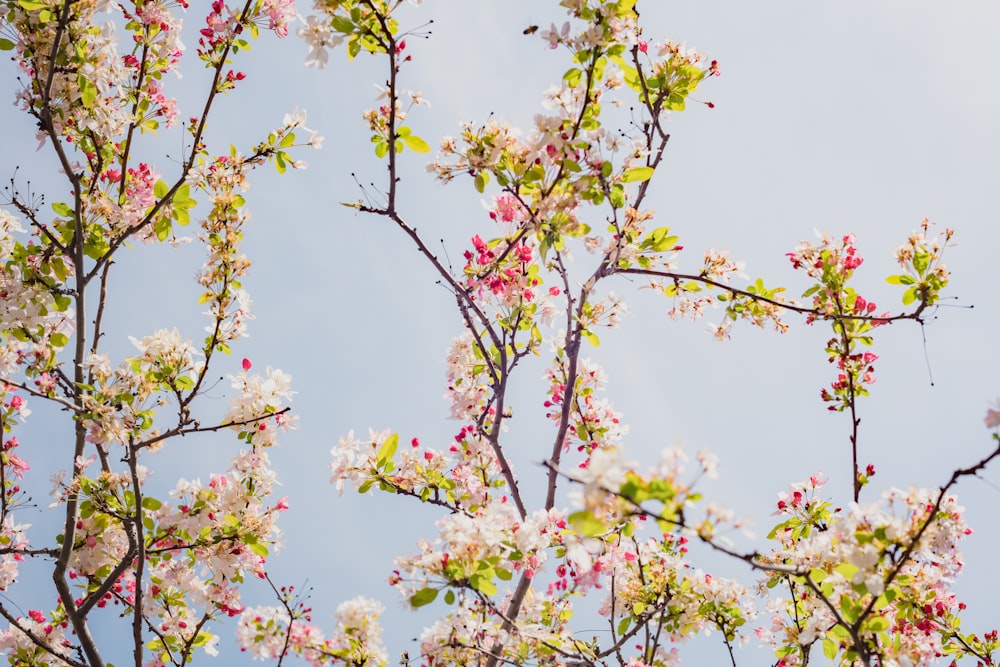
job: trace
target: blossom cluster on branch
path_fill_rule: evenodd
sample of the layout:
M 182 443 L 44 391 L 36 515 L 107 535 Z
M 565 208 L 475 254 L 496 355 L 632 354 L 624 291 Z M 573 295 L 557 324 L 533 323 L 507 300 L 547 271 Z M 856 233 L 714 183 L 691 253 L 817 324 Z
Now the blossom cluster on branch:
M 358 213 L 382 217 L 412 241 L 452 295 L 463 328 L 446 351 L 445 397 L 456 435 L 439 443 L 386 430 L 345 435 L 331 451 L 334 487 L 410 498 L 440 512 L 434 531 L 396 559 L 387 581 L 408 606 L 441 612 L 419 636 L 419 655 L 401 658 L 428 667 L 522 665 L 665 667 L 680 662 L 680 644 L 702 633 L 717 636 L 735 666 L 740 644 L 756 639 L 771 647 L 778 667 L 806 666 L 818 653 L 843 666 L 910 667 L 947 659 L 993 664 L 1000 645 L 996 631 L 964 634 L 954 580 L 964 566 L 959 544 L 971 531 L 952 488 L 1000 456 L 1000 446 L 935 489 L 888 489 L 873 503 L 859 498 L 876 471 L 859 463 L 858 403 L 874 383 L 874 331 L 896 321 L 922 322 L 949 282 L 943 256 L 953 232 L 934 236 L 926 219 L 896 252 L 904 311 L 882 313 L 849 284 L 863 259 L 852 234 L 800 243 L 787 257 L 811 282 L 800 303 L 785 297 L 786 288 L 750 278 L 744 262 L 712 247 L 694 256 L 649 205 L 650 182 L 665 169 L 671 116 L 698 104 L 696 90 L 721 72 L 719 63 L 679 42 L 646 38 L 635 0 L 561 0 L 567 19 L 537 35 L 569 64 L 525 134 L 496 116 L 444 138 L 427 171 L 444 186 L 467 182 L 484 203 L 483 227 L 472 234 L 457 270 L 442 263 L 403 213 L 401 159 L 433 150 L 415 129 L 427 100 L 399 82 L 421 32 L 401 28 L 413 0 L 317 0 L 297 33 L 308 45 L 307 65 L 325 66 L 334 48 L 384 61 L 387 77 L 362 121 L 387 172 L 383 201 L 348 203 Z M 220 95 L 234 95 L 248 75 L 234 64 L 264 29 L 284 38 L 298 17 L 292 0 L 214 0 L 199 7 L 185 0 L 0 0 L 0 49 L 11 51 L 22 75 L 16 102 L 38 127 L 38 139 L 66 181 L 54 204 L 11 183 L 0 222 L 0 592 L 20 585 L 28 558 L 51 570 L 49 595 L 26 611 L 0 600 L 0 653 L 12 666 L 104 667 L 108 653 L 92 632 L 97 622 L 112 623 L 139 667 L 179 667 L 220 650 L 216 624 L 233 617 L 240 648 L 255 659 L 381 667 L 390 661 L 381 626 L 382 603 L 364 596 L 340 603 L 329 633 L 314 623 L 304 595 L 273 583 L 266 564 L 281 545 L 280 517 L 289 503 L 272 497 L 277 479 L 267 452 L 295 422 L 290 376 L 245 358 L 229 376 L 230 403 L 220 419 L 205 418 L 200 400 L 254 318 L 244 282 L 252 264 L 241 247 L 250 225 L 245 194 L 251 170 L 269 163 L 280 173 L 306 166 L 292 151 L 323 142 L 297 110 L 251 147 L 210 150 L 204 130 Z M 712 317 L 711 334 L 726 341 L 738 321 L 784 333 L 794 315 L 834 330 L 825 350 L 837 376 L 820 394 L 830 409 L 851 415 L 852 496 L 839 506 L 821 492 L 828 479 L 818 473 L 781 493 L 766 547 L 746 553 L 734 545 L 744 520 L 703 496 L 697 483 L 718 473 L 715 456 L 670 450 L 645 472 L 623 458 L 630 429 L 608 394 L 607 374 L 586 353 L 629 312 L 622 291 L 638 279 L 667 299 L 671 319 Z M 146 332 L 106 332 L 118 253 L 196 241 L 207 256 L 195 279 L 207 324 L 197 342 L 176 327 Z M 22 426 L 38 408 L 67 417 L 67 444 L 51 495 L 62 529 L 48 542 L 21 519 L 33 460 L 49 455 Z M 226 431 L 238 441 L 226 471 L 177 480 L 162 498 L 149 485 L 151 454 L 185 437 Z M 525 400 L 511 389 L 535 356 L 547 360 L 526 408 L 542 415 L 540 466 L 515 472 L 516 442 L 506 425 Z M 185 12 L 195 10 L 196 53 L 211 79 L 191 116 L 184 115 L 167 82 L 183 61 Z M 757 579 L 748 585 L 701 567 L 705 548 L 741 562 Z M 185 138 L 180 159 L 158 161 L 146 134 L 174 127 Z M 277 604 L 247 607 L 241 590 L 250 580 L 272 588 Z M 133 345 L 121 359 L 108 351 L 110 334 Z M 1000 428 L 1000 409 L 989 410 L 985 425 Z
M 460 429 L 453 442 L 429 446 L 387 430 L 343 437 L 333 451 L 332 480 L 337 487 L 409 497 L 443 509 L 434 538 L 420 539 L 411 554 L 399 557 L 388 580 L 412 606 L 441 612 L 420 638 L 420 657 L 402 657 L 429 666 L 503 664 L 676 665 L 679 643 L 699 633 L 717 632 L 735 666 L 738 645 L 754 638 L 772 646 L 778 666 L 808 665 L 814 647 L 843 665 L 924 665 L 946 655 L 992 664 L 996 634 L 964 635 L 957 630 L 962 605 L 950 590 L 962 564 L 957 545 L 969 531 L 950 487 L 985 466 L 1000 450 L 956 474 L 939 489 L 887 490 L 876 503 L 862 503 L 858 494 L 874 475 L 874 466 L 859 464 L 858 403 L 874 381 L 873 331 L 901 319 L 921 322 L 949 281 L 941 256 L 953 232 L 933 237 L 926 219 L 896 255 L 904 272 L 888 282 L 905 286 L 902 313 L 881 312 L 848 283 L 862 260 L 853 235 L 802 243 L 787 256 L 812 281 L 800 302 L 784 297 L 785 288 L 747 277 L 745 265 L 728 252 L 709 248 L 692 264 L 678 234 L 661 224 L 647 202 L 649 183 L 664 166 L 670 115 L 688 109 L 700 84 L 721 72 L 719 63 L 675 41 L 650 42 L 643 33 L 635 0 L 562 0 L 569 20 L 538 33 L 551 49 L 567 54 L 568 70 L 545 95 L 532 127 L 523 135 L 499 117 L 463 124 L 457 137 L 445 137 L 429 170 L 443 185 L 465 180 L 486 199 L 485 230 L 472 235 L 459 271 L 441 263 L 405 216 L 397 189 L 404 152 L 425 152 L 401 81 L 416 33 L 401 28 L 406 3 L 399 0 L 316 1 L 301 33 L 310 48 L 307 65 L 327 65 L 330 50 L 345 44 L 350 60 L 366 52 L 384 60 L 387 74 L 376 107 L 363 115 L 378 158 L 387 161 L 386 201 L 347 203 L 361 213 L 383 217 L 412 241 L 455 298 L 463 329 L 447 351 L 446 401 Z M 730 338 L 735 321 L 787 332 L 787 318 L 799 313 L 807 323 L 827 323 L 834 330 L 826 351 L 837 377 L 820 395 L 833 411 L 850 412 L 854 501 L 841 511 L 817 492 L 827 479 L 818 474 L 779 497 L 778 520 L 766 551 L 740 553 L 729 536 L 744 525 L 733 511 L 703 499 L 695 482 L 716 472 L 716 457 L 700 452 L 694 473 L 684 472 L 684 452 L 669 450 L 658 467 L 643 473 L 621 458 L 629 429 L 605 392 L 606 374 L 583 350 L 601 345 L 600 330 L 620 325 L 628 306 L 610 282 L 636 276 L 670 300 L 669 317 L 696 319 L 718 313 L 709 330 L 721 341 Z M 553 351 L 536 398 L 552 428 L 543 467 L 515 473 L 511 460 L 517 447 L 505 428 L 520 398 L 510 391 L 511 378 L 547 349 Z M 698 568 L 694 542 L 740 560 L 758 575 L 751 587 Z M 301 654 L 301 626 L 287 607 L 247 622 Z M 581 599 L 598 597 L 603 629 L 592 634 L 593 621 Z
M 96 622 L 117 618 L 138 665 L 185 665 L 200 651 L 217 653 L 213 622 L 243 612 L 240 588 L 248 577 L 265 577 L 265 559 L 281 544 L 277 520 L 288 502 L 271 499 L 275 476 L 266 453 L 280 431 L 296 425 L 288 410 L 290 377 L 275 369 L 258 376 L 248 360 L 233 379 L 231 407 L 220 422 L 199 415 L 210 367 L 246 333 L 251 302 L 241 283 L 251 263 L 239 249 L 248 217 L 243 196 L 249 171 L 268 162 L 280 170 L 305 166 L 287 153 L 296 146 L 321 144 L 299 111 L 246 152 L 230 146 L 215 154 L 203 134 L 218 93 L 232 93 L 246 76 L 232 65 L 263 27 L 283 37 L 296 16 L 292 0 L 214 1 L 196 9 L 197 54 L 209 73 L 209 83 L 185 125 L 184 155 L 157 168 L 150 134 L 181 124 L 181 104 L 170 95 L 168 77 L 183 61 L 186 0 L 115 3 L 104 0 L 3 0 L 0 48 L 11 52 L 22 74 L 16 104 L 37 123 L 40 149 L 54 157 L 65 186 L 48 208 L 43 197 L 11 181 L 0 217 L 0 390 L 3 449 L 0 455 L 0 589 L 9 590 L 21 583 L 20 565 L 28 558 L 46 562 L 51 570 L 49 593 L 25 613 L 8 601 L 1 603 L 0 653 L 13 665 L 104 665 L 107 657 L 91 631 Z M 197 344 L 175 327 L 146 334 L 104 330 L 112 308 L 115 257 L 137 243 L 177 245 L 191 240 L 177 234 L 196 219 L 207 257 L 198 279 L 209 322 L 205 339 Z M 164 448 L 177 436 L 233 429 L 243 443 L 227 471 L 210 475 L 208 483 L 181 479 L 167 499 L 148 491 L 148 451 Z M 32 473 L 29 462 L 43 456 L 61 459 L 49 510 L 62 513 L 62 531 L 48 539 L 17 519 L 30 509 L 21 486 Z M 63 449 L 17 439 L 29 413 L 33 409 L 67 415 Z M 116 360 L 106 339 L 132 343 L 132 353 Z

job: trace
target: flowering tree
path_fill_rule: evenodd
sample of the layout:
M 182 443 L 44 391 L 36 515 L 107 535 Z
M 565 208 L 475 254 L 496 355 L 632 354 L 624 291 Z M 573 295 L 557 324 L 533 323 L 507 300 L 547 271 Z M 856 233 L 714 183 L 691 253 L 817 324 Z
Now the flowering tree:
M 777 665 L 806 665 L 818 654 L 843 665 L 913 665 L 966 656 L 991 665 L 997 634 L 962 634 L 952 583 L 962 564 L 957 544 L 969 532 L 951 488 L 1000 454 L 996 448 L 934 489 L 888 490 L 872 502 L 861 497 L 875 469 L 860 462 L 858 404 L 874 380 L 873 330 L 904 319 L 921 323 L 949 281 L 942 257 L 953 232 L 935 233 L 926 219 L 896 252 L 900 270 L 887 280 L 903 287 L 903 312 L 881 311 L 850 283 L 862 257 L 852 235 L 799 244 L 787 258 L 812 281 L 801 302 L 784 298 L 784 289 L 742 276 L 742 263 L 711 249 L 692 264 L 677 235 L 657 223 L 645 200 L 669 144 L 668 114 L 684 111 L 698 85 L 720 72 L 717 63 L 674 42 L 652 42 L 642 33 L 635 0 L 565 0 L 569 20 L 536 33 L 567 56 L 566 74 L 549 92 L 530 132 L 522 136 L 498 118 L 464 125 L 458 138 L 445 138 L 430 169 L 443 184 L 467 178 L 478 193 L 489 196 L 487 230 L 472 237 L 460 270 L 441 260 L 406 217 L 398 188 L 404 155 L 431 151 L 415 130 L 409 114 L 425 100 L 402 83 L 409 60 L 406 4 L 397 0 L 319 1 L 301 33 L 311 48 L 307 64 L 325 65 L 331 49 L 345 45 L 350 59 L 368 52 L 384 61 L 386 76 L 377 107 L 364 114 L 376 156 L 388 164 L 382 195 L 347 204 L 360 213 L 384 218 L 409 237 L 453 296 L 465 328 L 448 349 L 447 398 L 458 427 L 453 442 L 429 446 L 387 430 L 360 439 L 349 433 L 333 450 L 333 480 L 338 488 L 385 492 L 442 508 L 437 535 L 398 560 L 390 581 L 413 608 L 429 607 L 443 613 L 420 637 L 419 665 L 577 664 L 674 665 L 677 644 L 702 631 L 716 630 L 736 665 L 736 645 L 752 634 L 773 648 Z M 791 315 L 832 329 L 826 351 L 835 376 L 820 395 L 831 411 L 848 414 L 853 473 L 844 510 L 822 494 L 827 479 L 818 473 L 781 494 L 767 548 L 741 553 L 720 532 L 740 525 L 732 512 L 702 499 L 693 482 L 715 474 L 715 457 L 701 452 L 693 475 L 683 472 L 684 453 L 669 450 L 656 468 L 643 473 L 622 459 L 623 419 L 603 393 L 604 371 L 583 354 L 600 343 L 600 330 L 617 325 L 626 306 L 609 288 L 628 276 L 667 297 L 674 319 L 722 315 L 711 331 L 723 341 L 737 320 L 783 332 Z M 388 659 L 375 622 L 379 604 L 359 598 L 341 608 L 334 637 L 328 641 L 286 594 L 280 606 L 248 610 L 240 622 L 244 646 L 260 658 L 300 654 L 312 663 L 384 664 Z M 514 474 L 505 423 L 513 417 L 512 379 L 533 355 L 551 358 L 536 404 L 553 425 L 544 469 Z M 757 589 L 698 570 L 688 550 L 692 539 L 746 563 L 757 576 Z M 594 596 L 604 629 L 590 640 L 579 629 L 594 627 L 582 599 Z M 527 499 L 541 490 L 544 503 L 532 507 Z
M 903 320 L 921 322 L 949 282 L 942 255 L 952 236 L 924 222 L 897 251 L 903 312 L 880 310 L 849 283 L 862 258 L 851 235 L 801 244 L 787 256 L 811 281 L 800 302 L 784 298 L 785 289 L 746 279 L 740 262 L 712 249 L 692 262 L 672 230 L 656 224 L 646 198 L 668 149 L 668 114 L 684 111 L 697 87 L 720 71 L 717 63 L 673 42 L 651 42 L 642 32 L 635 0 L 564 0 L 568 21 L 536 32 L 569 62 L 527 136 L 492 118 L 443 141 L 431 170 L 442 183 L 467 179 L 489 202 L 484 231 L 472 238 L 458 270 L 442 261 L 408 221 L 398 190 L 401 159 L 432 150 L 407 119 L 425 100 L 400 81 L 410 59 L 403 22 L 421 22 L 400 0 L 323 0 L 299 32 L 310 47 L 307 64 L 324 65 L 335 47 L 381 59 L 387 72 L 378 106 L 364 115 L 377 158 L 387 163 L 383 197 L 348 204 L 360 214 L 382 217 L 410 238 L 453 296 L 464 327 L 449 347 L 446 393 L 458 431 L 452 441 L 429 446 L 390 431 L 343 437 L 332 453 L 335 486 L 389 493 L 441 509 L 436 534 L 399 559 L 390 581 L 410 606 L 441 612 L 420 637 L 420 654 L 402 660 L 424 665 L 579 664 L 674 665 L 681 641 L 714 630 L 737 665 L 737 645 L 753 636 L 774 648 L 776 665 L 806 665 L 820 653 L 843 665 L 913 665 L 966 657 L 992 665 L 998 635 L 963 633 L 952 583 L 962 566 L 958 543 L 969 532 L 952 488 L 1000 455 L 1000 447 L 947 476 L 938 489 L 888 490 L 873 501 L 862 494 L 874 471 L 858 450 L 859 401 L 874 380 L 873 329 Z M 375 600 L 357 598 L 340 604 L 332 632 L 323 633 L 293 590 L 275 585 L 276 606 L 244 608 L 239 589 L 249 574 L 270 582 L 265 565 L 285 502 L 269 498 L 276 479 L 266 456 L 279 431 L 291 427 L 289 376 L 270 368 L 260 376 L 247 359 L 230 376 L 234 397 L 224 416 L 202 415 L 210 365 L 221 366 L 250 319 L 248 297 L 240 283 L 250 264 L 238 249 L 246 222 L 244 180 L 254 165 L 301 166 L 286 150 L 319 141 L 296 113 L 254 147 L 211 152 L 204 132 L 219 93 L 232 93 L 245 76 L 231 65 L 262 27 L 284 36 L 295 13 L 290 0 L 212 1 L 199 31 L 197 53 L 211 75 L 198 115 L 188 118 L 186 155 L 164 176 L 152 165 L 150 134 L 179 116 L 164 79 L 182 57 L 180 1 L 5 0 L 3 49 L 13 50 L 24 75 L 19 104 L 38 123 L 40 144 L 56 156 L 67 184 L 51 211 L 14 186 L 1 213 L 3 304 L 0 590 L 14 587 L 25 558 L 51 564 L 54 606 L 21 613 L 1 601 L 0 650 L 12 665 L 105 665 L 94 623 L 123 621 L 136 665 L 181 665 L 216 648 L 215 621 L 236 615 L 239 643 L 256 658 L 374 666 L 388 663 Z M 721 534 L 741 525 L 734 513 L 702 498 L 695 481 L 715 474 L 716 459 L 703 451 L 688 474 L 683 451 L 666 450 L 658 466 L 644 472 L 623 459 L 624 419 L 604 395 L 605 372 L 585 355 L 625 313 L 624 301 L 609 290 L 625 277 L 663 294 L 675 319 L 718 315 L 710 331 L 724 341 L 738 320 L 784 332 L 792 316 L 831 329 L 825 352 L 836 372 L 820 397 L 832 411 L 847 413 L 853 471 L 838 510 L 818 473 L 778 496 L 778 521 L 760 550 L 742 552 Z M 114 257 L 134 243 L 175 243 L 194 217 L 208 257 L 198 279 L 209 334 L 197 345 L 176 329 L 133 338 L 134 353 L 115 361 L 102 348 Z M 53 493 L 62 533 L 47 541 L 18 520 L 34 450 L 16 439 L 30 403 L 62 409 L 72 420 L 73 444 Z M 145 488 L 147 454 L 184 435 L 235 431 L 242 447 L 228 470 L 203 483 L 180 480 L 166 498 Z M 519 398 L 510 387 L 533 356 L 549 359 L 543 382 L 528 400 L 551 422 L 544 467 L 515 473 L 506 425 Z M 689 547 L 697 541 L 746 564 L 753 576 L 743 583 L 700 570 Z M 987 427 L 1000 427 L 1000 408 L 987 414 Z
M 0 651 L 14 665 L 105 665 L 105 659 L 91 629 L 98 618 L 128 618 L 116 643 L 132 643 L 135 665 L 186 664 L 198 650 L 215 653 L 214 620 L 241 612 L 240 585 L 248 574 L 264 576 L 263 561 L 277 535 L 276 518 L 287 505 L 269 499 L 274 480 L 266 452 L 280 430 L 292 426 L 285 404 L 290 396 L 288 376 L 270 368 L 260 376 L 247 360 L 231 377 L 234 398 L 224 417 L 199 417 L 210 368 L 245 332 L 250 302 L 240 283 L 250 264 L 239 248 L 247 216 L 243 192 L 248 171 L 270 161 L 280 170 L 299 166 L 286 151 L 297 143 L 305 116 L 291 115 L 256 146 L 212 152 L 204 139 L 207 121 L 220 95 L 231 93 L 245 76 L 232 63 L 263 27 L 283 37 L 296 14 L 289 0 L 255 0 L 200 8 L 196 53 L 210 74 L 197 111 L 185 120 L 166 87 L 183 54 L 181 11 L 188 2 L 99 2 L 95 0 L 4 0 L 1 48 L 13 52 L 22 74 L 16 103 L 37 122 L 40 148 L 53 153 L 66 181 L 57 201 L 43 208 L 41 197 L 13 181 L 0 216 L 3 291 L 0 360 L 3 442 L 0 470 L 1 590 L 14 586 L 24 558 L 50 563 L 51 593 L 37 602 L 55 605 L 18 614 L 15 606 L 1 603 Z M 133 353 L 114 360 L 103 349 L 115 258 L 132 244 L 179 244 L 181 229 L 194 221 L 207 256 L 198 278 L 208 334 L 197 344 L 174 328 L 132 338 Z M 27 496 L 21 486 L 42 443 L 20 443 L 16 433 L 34 402 L 53 405 L 72 421 L 72 446 L 57 450 L 65 469 L 56 480 L 53 508 L 64 516 L 60 535 L 32 535 L 17 513 Z M 182 435 L 235 430 L 244 446 L 226 471 L 213 475 L 208 485 L 180 480 L 167 500 L 145 491 L 146 455 Z M 183 159 L 162 172 L 155 164 L 155 130 L 179 123 L 188 132 Z

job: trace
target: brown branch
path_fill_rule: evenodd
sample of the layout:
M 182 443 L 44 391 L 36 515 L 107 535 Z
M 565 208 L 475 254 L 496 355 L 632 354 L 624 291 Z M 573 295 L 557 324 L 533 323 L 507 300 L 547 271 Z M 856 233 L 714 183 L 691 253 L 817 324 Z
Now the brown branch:
M 19 619 L 16 618 L 0 603 L 0 616 L 2 616 L 9 622 L 11 626 L 27 636 L 33 644 L 50 655 L 72 667 L 90 667 L 90 665 L 74 660 L 55 651 L 40 637 L 30 630 L 26 628 L 21 624 Z
M 131 438 L 126 446 L 127 462 L 132 479 L 132 489 L 134 496 L 134 516 L 131 521 L 132 527 L 128 532 L 129 540 L 135 548 L 135 568 L 134 572 L 135 586 L 135 602 L 133 607 L 135 611 L 132 620 L 132 629 L 133 651 L 135 667 L 142 667 L 143 661 L 143 634 L 142 630 L 143 588 L 143 581 L 146 557 L 143 519 L 142 494 L 141 483 L 138 471 L 137 455 L 139 450 Z
M 693 281 L 721 289 L 733 295 L 745 297 L 754 301 L 769 304 L 788 311 L 812 316 L 821 320 L 856 321 L 866 321 L 878 324 L 885 324 L 903 320 L 912 320 L 923 323 L 922 315 L 927 307 L 927 303 L 923 302 L 911 313 L 902 313 L 897 315 L 885 316 L 846 314 L 832 314 L 819 311 L 815 309 L 755 294 L 717 281 L 700 274 L 684 274 L 660 270 L 629 267 L 613 269 L 615 274 L 639 275 L 670 279 L 676 281 Z
M 269 574 L 265 573 L 264 578 L 271 587 L 279 601 L 285 609 L 289 619 L 281 652 L 278 657 L 277 667 L 281 667 L 289 649 L 295 616 L 292 608 L 288 603 L 286 596 L 279 592 Z
M 149 439 L 139 442 L 134 445 L 136 449 L 142 449 L 153 445 L 164 440 L 177 436 L 183 436 L 196 433 L 208 433 L 239 426 L 249 425 L 261 422 L 278 415 L 284 414 L 290 411 L 291 407 L 286 407 L 280 410 L 260 416 L 244 420 L 224 423 L 219 425 L 203 427 L 197 422 L 193 422 L 194 426 L 190 428 L 186 428 L 182 425 L 171 429 Z
M 107 291 L 109 272 L 113 262 L 109 261 L 105 264 L 101 275 L 97 310 L 93 324 L 93 340 L 91 346 L 91 354 L 97 354 L 102 333 L 102 325 L 104 312 L 107 300 Z M 87 381 L 89 385 L 92 381 L 92 373 L 88 373 Z

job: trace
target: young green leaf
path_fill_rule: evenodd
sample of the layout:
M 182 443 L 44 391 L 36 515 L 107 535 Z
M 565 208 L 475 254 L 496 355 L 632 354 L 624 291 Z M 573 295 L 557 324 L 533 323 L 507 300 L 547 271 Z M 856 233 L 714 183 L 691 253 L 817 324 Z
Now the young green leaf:
M 624 172 L 621 180 L 626 183 L 633 182 L 640 182 L 649 180 L 653 176 L 654 170 L 652 167 L 635 167 Z

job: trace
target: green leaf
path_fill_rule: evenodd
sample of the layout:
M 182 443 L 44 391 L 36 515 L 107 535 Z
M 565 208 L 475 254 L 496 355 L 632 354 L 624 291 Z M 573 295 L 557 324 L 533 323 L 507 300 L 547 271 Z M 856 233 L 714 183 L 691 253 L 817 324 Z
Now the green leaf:
M 623 189 L 621 184 L 615 184 L 611 189 L 609 197 L 611 203 L 614 208 L 622 208 L 625 203 L 625 198 Z
M 640 182 L 650 180 L 655 170 L 651 167 L 637 167 L 628 170 L 623 173 L 621 181 L 626 183 L 633 182 Z
M 61 258 L 57 257 L 51 261 L 51 267 L 56 276 L 59 280 L 64 282 L 68 276 L 68 268 Z
M 12 50 L 15 46 L 14 42 L 4 38 L 0 38 L 0 50 Z
M 154 225 L 154 230 L 159 241 L 164 241 L 169 237 L 172 227 L 170 218 L 164 216 L 157 219 Z
M 174 386 L 179 390 L 190 390 L 194 388 L 195 384 L 194 380 L 190 377 L 186 375 L 181 375 L 176 378 L 174 382 Z
M 255 554 L 265 559 L 268 555 L 268 550 L 266 546 L 258 542 L 252 543 L 247 542 L 247 547 Z
M 600 347 L 600 340 L 598 336 L 592 332 L 588 330 L 582 331 L 582 336 L 594 347 Z
M 377 464 L 380 467 L 384 467 L 386 463 L 390 461 L 396 452 L 398 445 L 398 434 L 394 433 L 393 432 L 379 448 L 376 454 Z
M 643 242 L 642 247 L 651 249 L 655 252 L 664 252 L 670 250 L 677 244 L 679 237 L 675 235 L 673 236 L 669 235 L 669 227 L 660 227 L 651 231 L 647 238 Z
M 449 589 L 446 593 L 444 597 L 445 603 L 449 605 L 454 604 L 456 597 L 454 591 Z
M 354 29 L 354 23 L 346 17 L 338 15 L 335 15 L 332 20 L 331 25 L 336 31 L 343 33 L 351 33 Z
M 671 94 L 667 99 L 666 107 L 670 110 L 677 111 L 683 111 L 685 108 L 685 101 L 682 95 Z
M 481 194 L 483 193 L 486 185 L 489 181 L 489 174 L 481 171 L 476 174 L 474 181 L 474 184 L 477 191 Z
M 568 520 L 570 524 L 577 533 L 584 537 L 593 537 L 603 532 L 606 528 L 604 524 L 594 516 L 592 512 L 584 510 L 569 515 Z
M 410 603 L 413 608 L 418 608 L 429 604 L 435 600 L 439 591 L 433 588 L 424 588 L 414 594 L 410 599 Z
M 890 284 L 905 285 L 911 285 L 915 283 L 914 278 L 908 275 L 896 275 L 887 277 L 886 281 Z
M 626 66 L 621 68 L 623 73 L 624 81 L 629 88 L 636 92 L 642 92 L 642 87 L 637 68 Z
M 823 641 L 823 651 L 826 658 L 833 661 L 839 650 L 839 646 L 836 642 L 828 638 Z
M 822 581 L 827 577 L 827 573 L 823 569 L 819 568 L 812 568 L 809 573 L 809 577 L 813 582 L 818 583 Z
M 169 187 L 163 180 L 158 180 L 154 185 L 154 196 L 158 199 L 162 199 L 169 191 Z
M 573 88 L 580 84 L 582 79 L 583 73 L 579 68 L 573 68 L 564 73 L 563 78 L 569 87 Z
M 885 618 L 881 616 L 873 616 L 868 619 L 865 624 L 871 632 L 883 632 L 889 629 L 890 625 L 889 621 Z
M 64 347 L 68 342 L 68 338 L 65 334 L 61 333 L 54 333 L 49 339 L 50 344 L 55 347 Z
M 94 82 L 83 76 L 78 76 L 78 83 L 81 95 L 81 102 L 85 108 L 93 108 L 98 93 L 97 88 Z
M 917 297 L 917 288 L 916 286 L 908 288 L 904 294 L 903 293 L 902 301 L 904 305 L 909 305 L 915 301 Z
M 470 586 L 474 589 L 488 596 L 497 594 L 498 590 L 492 580 L 492 578 L 481 574 L 474 574 L 469 578 Z
M 834 570 L 848 580 L 852 579 L 859 569 L 856 565 L 849 563 L 841 563 L 834 568 Z
M 425 153 L 430 152 L 431 148 L 423 139 L 415 135 L 410 135 L 403 137 L 401 137 L 406 146 L 411 150 L 418 153 Z
M 353 60 L 359 53 L 361 48 L 361 45 L 357 35 L 352 35 L 348 43 L 348 52 L 349 60 Z
M 73 213 L 73 209 L 65 203 L 61 202 L 56 202 L 52 204 L 53 211 L 58 215 L 64 217 L 72 217 Z
M 152 497 L 143 497 L 141 504 L 143 508 L 152 511 L 156 511 L 162 507 L 162 502 Z
M 173 198 L 173 202 L 175 206 L 181 206 L 184 208 L 193 208 L 197 203 L 190 197 L 190 184 L 186 183 L 178 188 Z
M 40 2 L 36 0 L 18 0 L 18 5 L 23 9 L 29 11 L 44 9 L 47 7 L 46 3 Z

